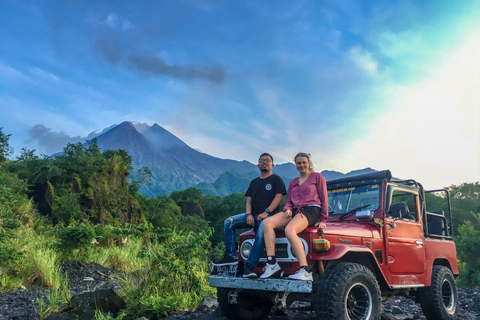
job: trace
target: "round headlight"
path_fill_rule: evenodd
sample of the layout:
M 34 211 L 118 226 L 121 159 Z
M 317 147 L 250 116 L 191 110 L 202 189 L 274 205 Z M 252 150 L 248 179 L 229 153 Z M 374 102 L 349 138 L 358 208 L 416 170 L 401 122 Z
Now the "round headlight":
M 252 246 L 252 244 L 248 242 L 243 242 L 241 248 L 241 253 L 244 258 L 248 258 L 251 252 Z

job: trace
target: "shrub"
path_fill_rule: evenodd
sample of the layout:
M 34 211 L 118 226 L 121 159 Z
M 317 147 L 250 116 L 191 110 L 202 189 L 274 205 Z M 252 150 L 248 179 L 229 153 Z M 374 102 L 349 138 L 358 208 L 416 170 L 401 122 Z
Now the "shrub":
M 61 197 L 60 197 L 53 208 L 53 215 L 57 218 L 58 222 L 68 225 L 72 219 L 79 220 L 83 216 L 83 212 L 81 211 L 80 206 L 78 200 L 78 194 L 74 193 L 68 193 Z
M 5 218 L 20 220 L 22 224 L 28 224 L 31 220 L 33 216 L 33 211 L 31 203 L 26 194 L 27 184 L 22 180 L 18 178 L 15 174 L 7 172 L 0 165 L 0 219 Z
M 10 247 L 4 245 L 0 247 L 0 257 L 2 257 L 0 260 L 0 268 L 4 269 L 8 269 L 15 265 L 17 261 L 21 259 L 24 254 L 25 253 L 21 251 L 16 248 Z
M 22 224 L 21 221 L 15 218 L 5 218 L 1 223 L 0 227 L 4 228 L 5 229 L 15 229 L 19 228 Z
M 148 261 L 148 265 L 144 268 L 139 270 L 123 280 L 124 293 L 128 302 L 127 312 L 135 317 L 142 316 L 153 318 L 160 318 L 180 310 L 193 308 L 205 294 L 213 294 L 212 290 L 208 285 L 208 276 L 207 272 L 209 265 L 208 254 L 210 246 L 209 238 L 210 232 L 203 231 L 195 233 L 191 232 L 186 233 L 168 229 L 160 229 L 154 242 L 151 246 L 140 252 L 140 256 Z
M 474 225 L 471 221 L 466 221 L 458 227 L 459 234 L 456 238 L 456 244 L 458 257 L 460 261 L 460 266 L 459 285 L 464 286 L 480 286 L 480 230 L 476 229 Z M 472 213 L 475 219 L 480 223 L 480 214 L 476 214 Z
M 58 247 L 65 255 L 73 254 L 73 251 L 79 249 L 77 250 L 87 251 L 92 245 L 95 235 L 94 226 L 91 224 L 82 222 L 74 221 L 66 228 L 62 225 L 57 225 L 55 228 L 55 233 L 59 241 Z M 79 252 L 76 256 L 78 258 L 83 252 Z

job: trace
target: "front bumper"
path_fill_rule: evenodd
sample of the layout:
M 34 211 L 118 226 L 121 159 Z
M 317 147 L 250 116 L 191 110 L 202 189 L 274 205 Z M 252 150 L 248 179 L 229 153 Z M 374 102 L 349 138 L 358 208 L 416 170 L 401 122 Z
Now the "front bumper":
M 259 279 L 261 278 L 252 279 L 228 276 L 209 276 L 209 285 L 213 287 L 229 288 L 251 290 L 258 290 L 278 292 L 307 293 L 313 293 L 313 282 L 311 281 L 280 279 Z

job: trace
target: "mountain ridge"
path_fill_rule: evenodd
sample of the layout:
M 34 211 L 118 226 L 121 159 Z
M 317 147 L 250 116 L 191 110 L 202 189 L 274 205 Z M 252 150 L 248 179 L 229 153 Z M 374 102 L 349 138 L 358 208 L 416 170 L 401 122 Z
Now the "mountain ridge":
M 200 188 L 206 195 L 216 195 L 225 196 L 232 193 L 245 192 L 251 180 L 259 175 L 257 165 L 244 160 L 240 161 L 229 159 L 221 159 L 193 149 L 180 139 L 156 123 L 151 126 L 143 123 L 134 123 L 126 121 L 103 132 L 96 137 L 98 145 L 102 151 L 109 149 L 125 149 L 132 158 L 132 165 L 136 170 L 146 166 L 151 170 L 153 184 L 149 186 L 141 186 L 140 192 L 148 196 L 167 195 L 174 191 L 181 190 L 191 187 Z M 298 173 L 293 163 L 276 164 L 272 171 L 281 176 L 287 185 Z M 321 173 L 329 180 L 350 175 L 324 169 Z M 375 171 L 370 168 L 356 170 L 356 174 Z

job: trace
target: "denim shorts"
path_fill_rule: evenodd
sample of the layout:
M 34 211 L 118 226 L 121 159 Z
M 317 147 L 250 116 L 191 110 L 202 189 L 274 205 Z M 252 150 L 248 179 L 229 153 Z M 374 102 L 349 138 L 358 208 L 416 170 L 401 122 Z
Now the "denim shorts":
M 310 226 L 314 226 L 313 225 L 318 222 L 321 216 L 321 207 L 317 206 L 306 206 L 298 209 L 294 207 L 292 211 L 294 216 L 301 213 L 302 214 L 307 218 L 309 227 Z

